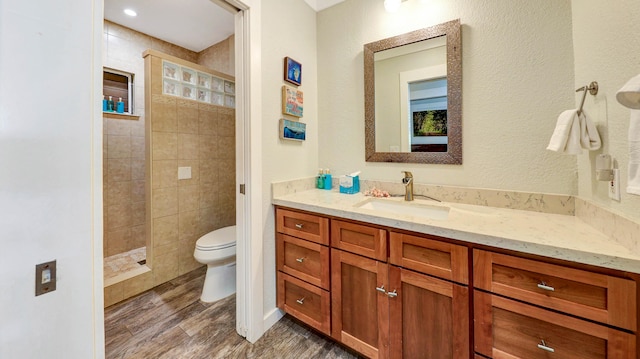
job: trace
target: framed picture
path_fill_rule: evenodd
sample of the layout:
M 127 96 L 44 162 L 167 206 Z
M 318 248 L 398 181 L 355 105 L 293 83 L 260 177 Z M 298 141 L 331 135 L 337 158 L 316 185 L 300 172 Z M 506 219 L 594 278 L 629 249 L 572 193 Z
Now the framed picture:
M 293 121 L 285 119 L 280 119 L 279 134 L 281 139 L 300 141 L 306 141 L 306 124 L 301 122 Z
M 289 82 L 297 86 L 301 85 L 302 79 L 302 69 L 300 63 L 288 57 L 284 57 L 284 77 L 285 81 Z
M 282 86 L 282 100 L 283 104 L 282 109 L 283 114 L 299 117 L 303 117 L 303 92 L 291 87 L 287 86 Z

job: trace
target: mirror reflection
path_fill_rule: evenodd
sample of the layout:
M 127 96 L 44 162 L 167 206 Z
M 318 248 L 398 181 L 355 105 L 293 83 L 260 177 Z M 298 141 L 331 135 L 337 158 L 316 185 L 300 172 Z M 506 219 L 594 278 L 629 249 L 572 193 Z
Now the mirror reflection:
M 365 69 L 365 100 L 366 160 L 376 162 L 404 162 L 460 164 L 462 160 L 461 145 L 461 53 L 459 20 L 449 22 L 364 45 Z

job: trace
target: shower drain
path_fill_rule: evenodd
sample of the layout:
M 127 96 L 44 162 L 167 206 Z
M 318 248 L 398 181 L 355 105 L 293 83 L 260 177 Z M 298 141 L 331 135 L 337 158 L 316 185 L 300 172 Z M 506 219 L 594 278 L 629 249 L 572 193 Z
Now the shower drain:
M 146 259 L 143 259 L 143 260 L 136 262 L 140 265 L 145 265 L 146 263 Z

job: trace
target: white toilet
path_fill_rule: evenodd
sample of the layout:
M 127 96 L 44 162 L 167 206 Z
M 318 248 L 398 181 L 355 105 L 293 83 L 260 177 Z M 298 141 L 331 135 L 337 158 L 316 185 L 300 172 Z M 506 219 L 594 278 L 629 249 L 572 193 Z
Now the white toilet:
M 202 302 L 214 302 L 235 293 L 236 289 L 236 226 L 230 226 L 215 230 L 204 235 L 197 240 L 194 256 L 198 262 L 208 265 L 201 297 Z

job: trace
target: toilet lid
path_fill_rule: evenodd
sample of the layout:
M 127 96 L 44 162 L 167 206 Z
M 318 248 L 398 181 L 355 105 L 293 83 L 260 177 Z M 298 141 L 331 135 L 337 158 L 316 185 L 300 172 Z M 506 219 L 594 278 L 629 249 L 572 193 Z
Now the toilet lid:
M 203 250 L 211 250 L 229 248 L 227 247 L 235 246 L 236 242 L 236 226 L 229 226 L 212 231 L 204 235 L 197 240 L 196 244 L 196 248 Z

